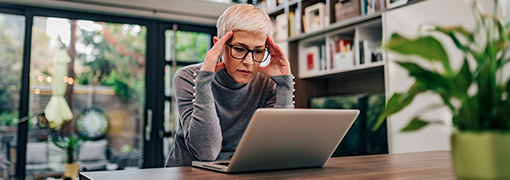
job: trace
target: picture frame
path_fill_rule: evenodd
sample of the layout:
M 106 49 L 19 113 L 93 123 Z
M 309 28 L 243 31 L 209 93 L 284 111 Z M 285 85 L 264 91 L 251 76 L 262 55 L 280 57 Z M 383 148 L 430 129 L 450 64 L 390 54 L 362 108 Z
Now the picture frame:
M 315 30 L 324 28 L 326 25 L 326 18 L 325 20 L 326 14 L 326 5 L 323 3 L 319 3 L 312 5 L 305 8 L 304 28 L 305 32 L 310 32 Z
M 386 0 L 387 9 L 395 8 L 396 7 L 407 4 L 408 0 Z

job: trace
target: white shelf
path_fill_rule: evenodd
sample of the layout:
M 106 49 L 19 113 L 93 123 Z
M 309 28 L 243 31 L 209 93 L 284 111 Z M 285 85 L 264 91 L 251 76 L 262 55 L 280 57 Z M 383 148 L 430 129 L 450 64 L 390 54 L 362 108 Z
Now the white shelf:
M 314 36 L 318 35 L 331 31 L 342 28 L 347 27 L 351 25 L 359 24 L 362 22 L 371 20 L 377 18 L 381 18 L 383 13 L 384 12 L 376 12 L 376 13 L 368 15 L 362 15 L 357 17 L 351 18 L 337 22 L 330 24 L 330 26 L 324 28 L 309 32 L 297 35 L 296 36 L 289 39 L 287 40 L 290 42 L 298 41 L 304 39 Z
M 336 74 L 354 71 L 360 70 L 367 69 L 371 68 L 384 66 L 385 62 L 383 61 L 379 61 L 381 62 L 374 62 L 369 64 L 359 65 L 349 68 L 342 69 L 338 69 L 324 70 L 315 72 L 311 72 L 304 74 L 300 74 L 299 77 L 304 79 L 307 78 L 319 77 L 322 76 Z

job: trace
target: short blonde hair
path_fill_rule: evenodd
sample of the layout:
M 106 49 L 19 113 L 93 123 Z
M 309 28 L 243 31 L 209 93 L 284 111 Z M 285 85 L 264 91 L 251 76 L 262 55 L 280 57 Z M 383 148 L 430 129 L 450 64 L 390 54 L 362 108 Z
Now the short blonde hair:
M 271 20 L 265 11 L 258 7 L 254 7 L 253 5 L 249 4 L 241 4 L 232 6 L 225 10 L 222 15 L 218 18 L 216 26 L 218 31 L 218 37 L 221 37 L 230 31 L 236 31 L 240 30 L 257 33 L 262 32 L 266 32 L 268 37 L 272 38 L 273 32 L 273 27 Z

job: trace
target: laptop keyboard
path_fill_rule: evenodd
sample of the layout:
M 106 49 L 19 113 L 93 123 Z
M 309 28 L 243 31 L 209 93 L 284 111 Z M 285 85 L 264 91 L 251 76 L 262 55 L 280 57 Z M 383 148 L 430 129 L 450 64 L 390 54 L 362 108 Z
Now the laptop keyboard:
M 231 163 L 227 162 L 217 162 L 219 163 L 215 163 L 213 164 L 220 165 L 227 166 Z

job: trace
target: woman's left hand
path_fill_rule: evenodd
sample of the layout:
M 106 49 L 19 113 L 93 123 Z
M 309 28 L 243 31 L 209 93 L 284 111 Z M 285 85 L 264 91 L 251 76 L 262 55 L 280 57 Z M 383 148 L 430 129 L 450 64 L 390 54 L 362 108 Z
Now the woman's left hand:
M 279 75 L 289 75 L 291 74 L 291 70 L 289 62 L 286 57 L 285 54 L 279 46 L 275 44 L 273 40 L 272 39 L 268 37 L 266 41 L 268 45 L 269 51 L 270 49 L 271 60 L 268 65 L 264 67 L 262 66 L 259 67 L 259 71 L 271 77 Z

